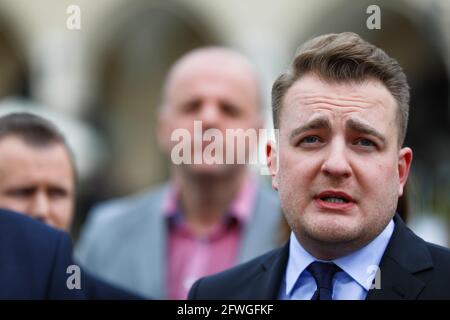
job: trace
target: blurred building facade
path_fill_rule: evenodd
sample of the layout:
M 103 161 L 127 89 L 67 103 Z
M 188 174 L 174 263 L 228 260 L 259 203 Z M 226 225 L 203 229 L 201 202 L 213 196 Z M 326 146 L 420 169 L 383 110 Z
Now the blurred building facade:
M 267 121 L 270 126 L 270 90 L 272 82 L 287 66 L 299 44 L 316 35 L 328 32 L 354 31 L 395 57 L 405 69 L 412 89 L 410 125 L 406 143 L 413 147 L 415 153 L 412 176 L 408 186 L 410 207 L 415 221 L 437 215 L 442 229 L 447 231 L 450 219 L 450 105 L 449 92 L 450 58 L 450 2 L 446 0 L 374 1 L 330 0 L 280 0 L 213 1 L 209 0 L 95 0 L 0 0 L 0 98 L 14 97 L 30 101 L 79 122 L 81 127 L 88 126 L 95 143 L 86 145 L 81 138 L 77 141 L 85 147 L 76 146 L 78 162 L 95 161 L 94 165 L 80 171 L 79 203 L 75 234 L 90 206 L 97 201 L 134 192 L 153 185 L 167 178 L 168 164 L 158 151 L 154 133 L 155 115 L 165 74 L 172 63 L 185 52 L 199 46 L 216 44 L 234 47 L 251 57 L 260 73 L 263 83 L 263 98 L 267 111 Z M 381 30 L 369 30 L 365 22 L 369 16 L 365 9 L 374 3 L 381 8 Z M 71 14 L 66 11 L 72 4 L 80 8 L 80 30 L 69 30 L 66 23 Z

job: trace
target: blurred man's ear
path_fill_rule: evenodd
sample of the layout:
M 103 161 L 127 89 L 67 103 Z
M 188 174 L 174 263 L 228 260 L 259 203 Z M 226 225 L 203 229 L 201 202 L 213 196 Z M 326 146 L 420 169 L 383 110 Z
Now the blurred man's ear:
M 278 190 L 278 181 L 277 177 L 278 169 L 278 164 L 277 147 L 275 141 L 268 140 L 266 148 L 266 155 L 267 163 L 272 179 L 272 187 L 276 190 Z
M 404 188 L 408 178 L 412 161 L 413 155 L 412 151 L 410 148 L 406 147 L 402 148 L 399 152 L 398 166 L 399 182 L 400 180 L 399 188 L 398 193 L 399 191 L 399 196 L 403 196 Z

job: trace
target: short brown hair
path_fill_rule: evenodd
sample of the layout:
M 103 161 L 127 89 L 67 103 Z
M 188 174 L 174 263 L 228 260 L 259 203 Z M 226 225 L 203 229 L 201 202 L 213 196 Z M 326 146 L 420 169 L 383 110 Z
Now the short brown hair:
M 77 174 L 74 155 L 66 140 L 63 135 L 55 125 L 47 119 L 31 113 L 23 112 L 16 112 L 0 117 L 0 140 L 7 137 L 14 136 L 19 138 L 29 146 L 38 148 L 47 147 L 56 144 L 60 144 L 66 149 L 72 166 L 75 183 L 77 183 Z
M 38 147 L 41 146 L 46 146 L 52 144 L 59 143 L 68 148 L 65 139 L 58 129 L 48 120 L 39 116 L 29 113 L 24 112 L 22 113 L 19 112 L 6 115 L 0 118 L 0 138 L 7 136 L 14 135 L 21 138 L 30 145 Z
M 279 117 L 284 96 L 290 87 L 305 74 L 313 73 L 326 81 L 336 82 L 341 81 L 348 81 L 361 82 L 368 79 L 376 79 L 382 82 L 396 100 L 398 107 L 396 114 L 396 119 L 399 125 L 399 147 L 403 144 L 406 133 L 409 110 L 409 87 L 406 76 L 398 62 L 389 56 L 381 49 L 369 43 L 356 34 L 348 32 L 337 34 L 327 34 L 316 37 L 304 43 L 298 50 L 289 70 L 278 77 L 272 88 L 272 107 L 274 127 L 279 129 Z

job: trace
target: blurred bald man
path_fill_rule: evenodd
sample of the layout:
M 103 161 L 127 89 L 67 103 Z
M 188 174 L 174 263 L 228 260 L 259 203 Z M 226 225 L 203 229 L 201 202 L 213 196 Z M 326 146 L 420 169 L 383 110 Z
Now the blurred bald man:
M 99 276 L 143 295 L 160 298 L 185 299 L 192 283 L 201 276 L 218 272 L 245 261 L 276 246 L 277 229 L 281 215 L 277 198 L 270 187 L 263 185 L 249 170 L 246 164 L 220 164 L 203 161 L 194 164 L 184 163 L 176 165 L 171 161 L 171 180 L 165 185 L 137 195 L 103 203 L 94 208 L 82 233 L 77 250 L 79 262 Z M 195 50 L 180 58 L 171 69 L 166 79 L 158 119 L 157 135 L 161 150 L 169 158 L 176 143 L 171 138 L 176 129 L 182 129 L 195 139 L 198 134 L 195 129 L 194 121 L 201 121 L 202 131 L 213 129 L 225 135 L 226 129 L 260 129 L 263 125 L 259 83 L 253 67 L 243 55 L 229 49 L 217 47 L 208 47 Z M 190 147 L 192 153 L 205 151 L 210 143 L 200 142 L 201 149 L 195 147 L 191 140 Z M 244 152 L 248 155 L 250 146 Z

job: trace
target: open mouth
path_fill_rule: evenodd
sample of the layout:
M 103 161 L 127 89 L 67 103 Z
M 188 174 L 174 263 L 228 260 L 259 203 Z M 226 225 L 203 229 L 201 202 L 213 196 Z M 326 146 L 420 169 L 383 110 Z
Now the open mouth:
M 348 199 L 340 197 L 332 196 L 329 196 L 325 197 L 320 197 L 321 200 L 326 202 L 333 203 L 349 203 L 350 201 Z
M 319 194 L 316 198 L 316 203 L 318 206 L 320 208 L 328 210 L 347 210 L 351 208 L 355 203 L 354 199 L 348 194 L 341 191 L 329 190 Z

